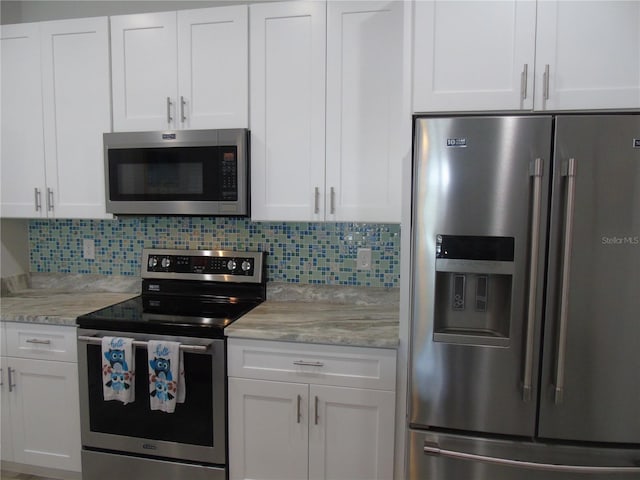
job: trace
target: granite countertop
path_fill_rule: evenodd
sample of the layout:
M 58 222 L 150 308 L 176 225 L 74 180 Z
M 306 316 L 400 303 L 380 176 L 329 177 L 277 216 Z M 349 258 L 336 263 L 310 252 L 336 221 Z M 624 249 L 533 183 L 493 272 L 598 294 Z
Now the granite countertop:
M 139 279 L 135 279 L 115 277 L 107 279 L 103 276 L 56 274 L 58 275 L 34 275 L 30 278 L 14 278 L 3 281 L 3 291 L 0 303 L 0 321 L 7 322 L 40 323 L 73 326 L 78 316 L 121 302 L 138 295 Z
M 267 288 L 267 300 L 225 329 L 225 334 L 230 337 L 384 348 L 396 348 L 398 344 L 398 291 L 393 289 L 268 283 Z M 0 310 L 0 321 L 74 325 L 78 316 L 127 300 L 139 294 L 140 279 L 97 276 L 56 274 L 58 275 L 35 275 L 27 280 L 21 279 L 4 282 Z

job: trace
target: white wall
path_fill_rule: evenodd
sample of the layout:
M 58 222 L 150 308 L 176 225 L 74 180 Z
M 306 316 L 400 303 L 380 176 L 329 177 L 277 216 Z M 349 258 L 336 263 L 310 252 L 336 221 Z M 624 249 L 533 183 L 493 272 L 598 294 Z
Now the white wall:
M 22 219 L 2 219 L 0 223 L 1 251 L 0 249 L 0 277 L 5 278 L 29 272 L 29 259 L 28 224 L 28 220 Z

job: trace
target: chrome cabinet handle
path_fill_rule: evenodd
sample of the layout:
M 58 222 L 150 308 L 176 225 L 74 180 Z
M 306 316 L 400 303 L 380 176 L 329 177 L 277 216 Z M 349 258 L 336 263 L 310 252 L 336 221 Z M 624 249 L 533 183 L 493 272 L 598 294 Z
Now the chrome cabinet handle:
M 43 340 L 35 338 L 31 339 L 28 339 L 24 341 L 27 343 L 44 345 L 49 345 L 51 344 L 51 340 Z
M 180 97 L 181 109 L 181 122 L 183 122 L 183 124 L 186 120 L 185 111 L 186 100 L 185 102 L 184 96 L 182 96 Z
M 527 98 L 527 91 L 528 69 L 528 64 L 524 63 L 523 70 L 521 74 L 521 99 L 523 100 Z
M 35 209 L 36 211 L 40 211 L 42 209 L 41 198 L 41 194 L 40 190 L 37 187 L 34 189 L 35 193 Z
M 169 98 L 168 96 L 166 100 L 167 118 L 167 123 L 171 124 L 170 123 L 172 122 L 173 118 L 171 115 L 171 108 L 172 104 L 170 96 Z
M 537 282 L 539 254 L 539 239 L 541 219 L 542 186 L 543 166 L 541 158 L 537 158 L 532 162 L 530 174 L 533 178 L 533 197 L 531 231 L 530 235 L 531 241 L 531 246 L 529 270 L 529 279 L 528 300 L 527 323 L 525 350 L 525 363 L 523 385 L 523 400 L 526 402 L 530 401 L 532 396 L 533 368 L 534 334 L 536 308 Z
M 4 384 L 4 369 L 2 368 L 0 368 L 0 386 L 1 388 Z
M 48 211 L 53 211 L 54 209 L 54 198 L 53 191 L 51 188 L 47 188 L 47 207 Z
M 9 367 L 7 370 L 8 370 L 8 378 L 9 388 L 9 392 L 12 392 L 16 386 L 17 385 L 13 383 L 12 375 L 12 371 L 16 371 L 15 370 Z
M 294 365 L 301 366 L 324 367 L 324 363 L 317 361 L 311 361 L 297 360 L 293 362 Z
M 180 350 L 188 352 L 203 352 L 208 350 L 211 345 L 198 345 L 180 344 Z M 77 337 L 78 341 L 99 345 L 103 344 L 102 343 L 102 337 L 98 337 L 84 336 L 81 335 Z M 132 342 L 134 347 L 147 348 L 148 345 L 146 341 L 137 341 L 135 340 Z
M 546 63 L 543 75 L 543 97 L 544 101 L 549 100 L 549 94 L 550 74 L 550 65 Z
M 574 215 L 575 192 L 576 162 L 574 158 L 569 158 L 568 162 L 563 167 L 562 176 L 567 177 L 567 189 L 565 223 L 563 252 L 562 281 L 558 340 L 557 361 L 554 399 L 556 404 L 562 403 L 564 391 L 566 346 L 568 313 L 569 303 L 569 290 L 570 262 L 572 254 L 572 246 Z
M 436 445 L 425 443 L 423 450 L 425 454 L 432 455 L 438 455 L 451 458 L 522 468 L 533 470 L 572 473 L 598 473 L 602 474 L 611 473 L 640 473 L 640 467 L 591 466 L 547 464 L 545 463 L 531 462 L 494 457 L 456 451 L 441 449 Z
M 330 214 L 335 214 L 335 191 L 334 187 L 331 187 L 330 190 Z
M 297 395 L 297 423 L 300 424 L 301 422 L 301 395 Z
M 320 196 L 319 187 L 315 187 L 314 194 L 314 213 L 317 214 L 318 214 L 320 210 L 319 207 L 319 200 Z
M 314 416 L 314 424 L 317 425 L 318 425 L 319 421 L 319 416 L 318 407 L 319 401 L 318 396 L 315 396 L 314 402 L 315 406 L 314 411 L 315 409 Z

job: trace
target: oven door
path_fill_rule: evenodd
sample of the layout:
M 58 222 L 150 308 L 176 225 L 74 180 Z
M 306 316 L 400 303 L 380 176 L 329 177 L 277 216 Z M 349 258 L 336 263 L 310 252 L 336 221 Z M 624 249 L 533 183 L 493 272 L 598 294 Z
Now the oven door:
M 93 449 L 180 460 L 222 465 L 226 463 L 226 420 L 225 339 L 205 339 L 82 329 L 78 329 L 78 363 L 80 394 L 82 449 Z M 174 413 L 166 413 L 150 409 L 148 357 L 144 342 L 152 340 L 180 341 L 184 354 L 184 366 L 186 389 L 185 403 L 178 403 Z M 120 336 L 134 339 L 135 365 L 135 401 L 126 405 L 118 401 L 105 401 L 103 393 L 101 340 L 102 336 Z

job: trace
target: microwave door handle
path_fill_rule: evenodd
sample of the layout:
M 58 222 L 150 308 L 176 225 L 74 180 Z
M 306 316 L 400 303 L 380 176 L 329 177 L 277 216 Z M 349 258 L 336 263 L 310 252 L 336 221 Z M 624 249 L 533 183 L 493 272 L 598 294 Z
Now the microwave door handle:
M 567 177 L 566 202 L 566 208 L 562 265 L 562 282 L 560 302 L 560 317 L 559 326 L 554 400 L 556 404 L 560 404 L 563 400 L 565 377 L 565 365 L 569 298 L 570 263 L 572 254 L 572 244 L 574 220 L 576 163 L 575 158 L 570 158 L 563 167 L 562 176 Z
M 541 219 L 542 187 L 543 167 L 541 158 L 537 158 L 532 162 L 530 174 L 533 178 L 533 197 L 531 231 L 531 245 L 529 273 L 528 305 L 525 350 L 525 363 L 523 383 L 523 400 L 528 403 L 532 398 L 533 381 L 533 360 L 535 323 L 537 288 L 538 267 L 539 257 L 539 239 Z

